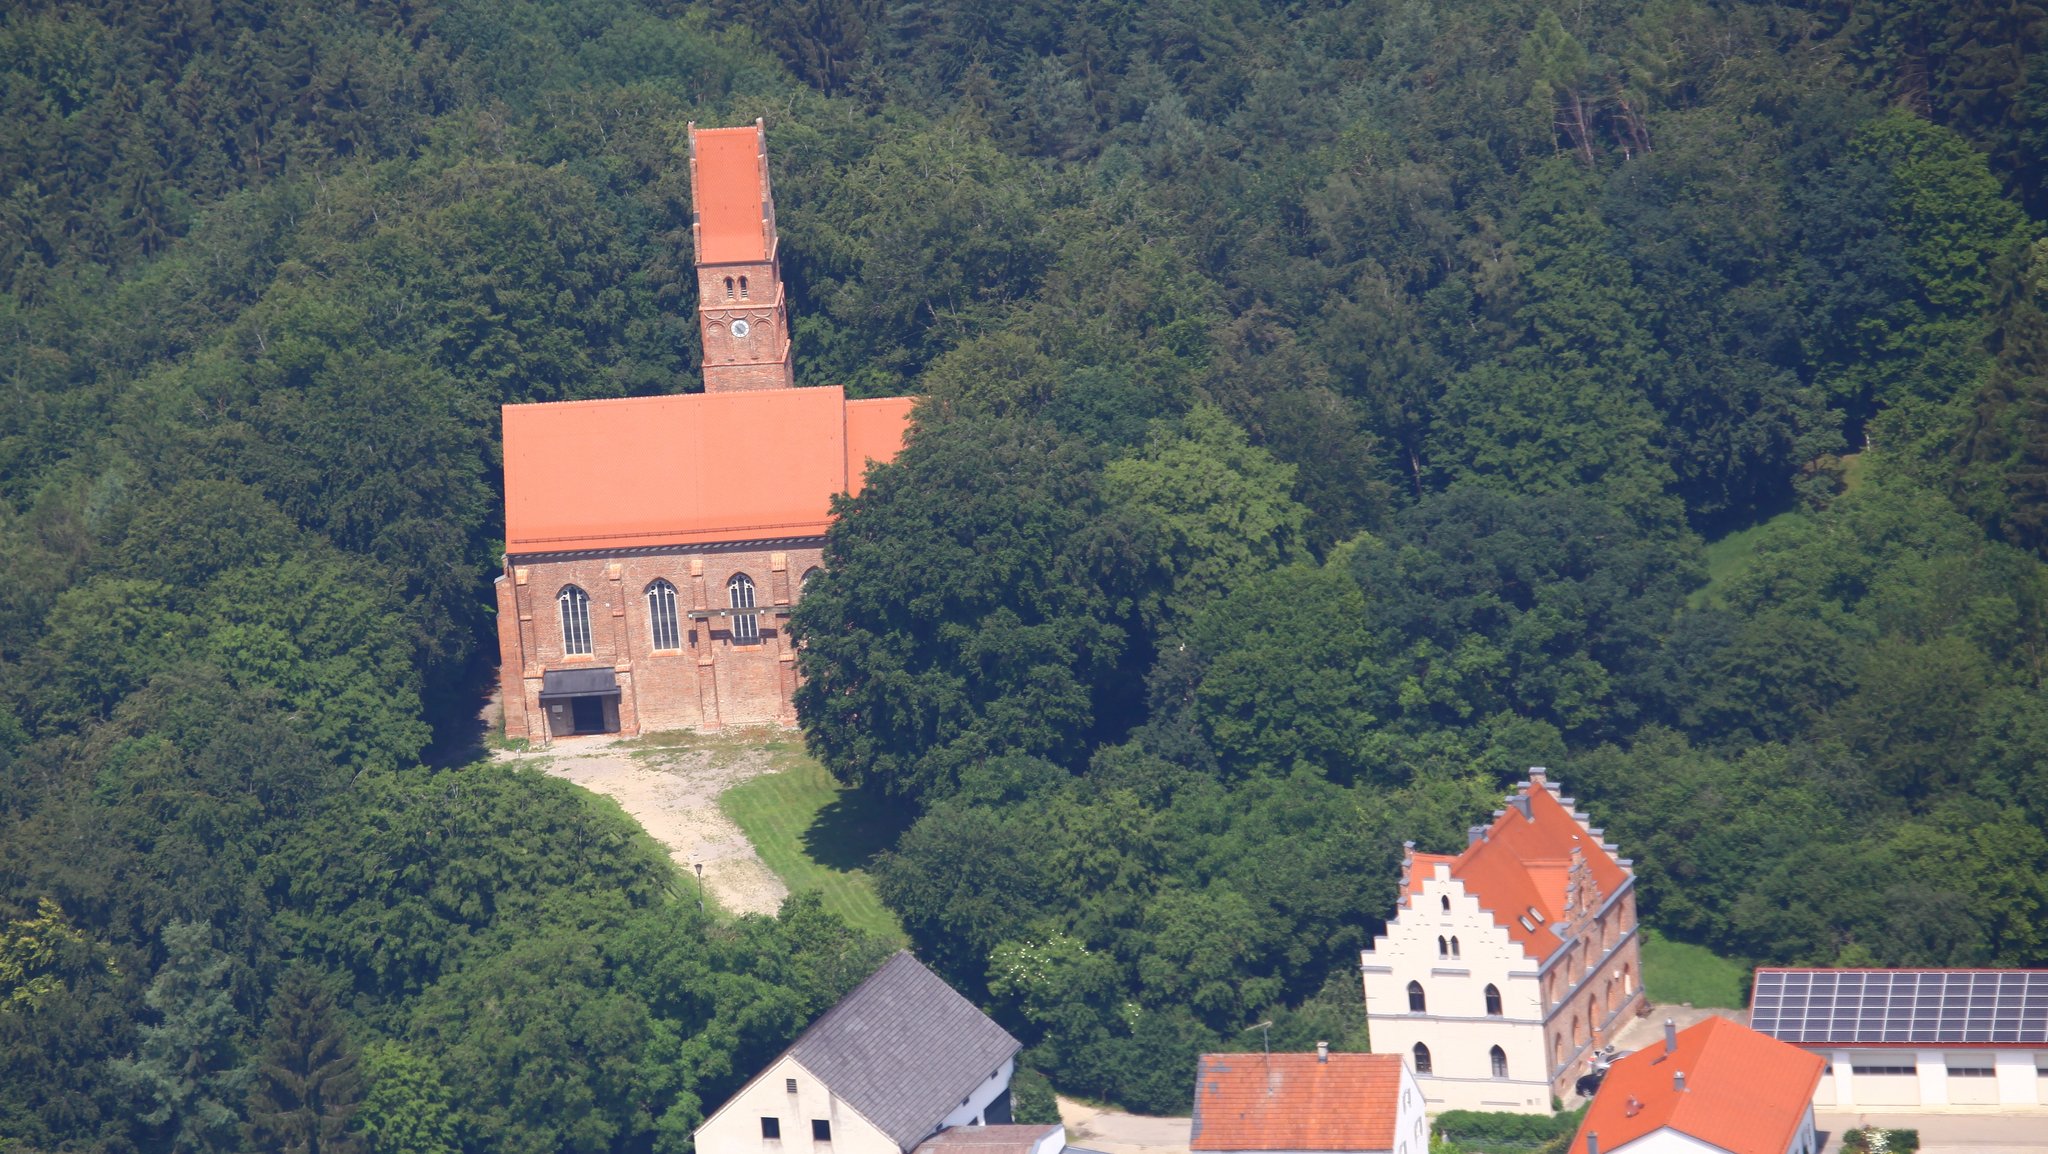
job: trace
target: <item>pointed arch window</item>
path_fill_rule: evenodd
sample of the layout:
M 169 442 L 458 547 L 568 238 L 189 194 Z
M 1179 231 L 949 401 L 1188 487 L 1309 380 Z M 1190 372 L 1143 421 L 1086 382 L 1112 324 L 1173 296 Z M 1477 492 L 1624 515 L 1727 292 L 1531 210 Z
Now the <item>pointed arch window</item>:
M 1439 953 L 1439 958 L 1447 958 L 1451 955 L 1446 937 L 1440 935 L 1438 939 Z
M 738 281 L 739 293 L 739 299 L 744 300 L 749 299 L 749 291 L 748 278 L 744 276 L 740 276 Z
M 1441 908 L 1442 912 L 1448 912 L 1452 909 L 1449 896 L 1445 895 L 1440 898 Z
M 1497 1079 L 1504 1079 L 1508 1077 L 1507 1059 L 1503 1049 L 1496 1045 L 1491 1048 L 1490 1055 L 1492 1076 Z
M 593 651 L 588 594 L 579 587 L 568 584 L 557 595 L 565 655 L 591 655 Z
M 1494 984 L 1488 983 L 1484 990 L 1485 1013 L 1489 1016 L 1503 1016 L 1503 1006 L 1500 992 Z
M 1425 1044 L 1418 1042 L 1413 1047 L 1412 1051 L 1414 1066 L 1414 1070 L 1417 1075 L 1426 1076 L 1432 1074 L 1432 1061 L 1429 1049 Z
M 1461 958 L 1459 941 L 1457 936 L 1453 935 L 1449 940 L 1450 956 L 1454 959 Z
M 676 650 L 681 648 L 676 588 L 664 579 L 657 579 L 647 587 L 646 594 L 648 602 L 652 647 L 656 650 Z
M 731 276 L 724 279 L 725 299 L 729 301 L 734 299 L 734 291 L 735 281 Z
M 735 610 L 750 610 L 756 607 L 756 591 L 754 582 L 745 573 L 735 573 L 727 583 L 729 607 Z M 731 615 L 732 637 L 736 643 L 750 643 L 760 640 L 759 614 L 735 612 Z
M 1411 981 L 1407 987 L 1407 993 L 1410 1013 L 1426 1013 L 1426 1000 L 1424 992 L 1419 982 Z
M 805 570 L 801 576 L 799 584 L 799 597 L 806 596 L 816 579 L 820 577 L 822 572 L 821 568 L 815 566 Z

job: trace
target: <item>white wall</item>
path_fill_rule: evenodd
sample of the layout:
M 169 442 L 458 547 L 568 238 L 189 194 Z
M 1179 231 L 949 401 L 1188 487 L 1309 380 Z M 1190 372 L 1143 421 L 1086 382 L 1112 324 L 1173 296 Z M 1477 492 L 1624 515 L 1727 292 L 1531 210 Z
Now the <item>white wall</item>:
M 1977 1067 L 1988 1064 L 1995 1070 L 1993 1079 L 1952 1079 L 1949 1072 L 1950 1051 L 1917 1049 L 1855 1050 L 1804 1047 L 1830 1061 L 1832 1075 L 1824 1074 L 1813 1098 L 1818 1107 L 1839 1112 L 1874 1109 L 1907 1110 L 1953 1106 L 2023 1106 L 2048 1105 L 2041 1097 L 2034 1049 L 1980 1049 L 1955 1055 Z M 1901 1065 L 1909 1059 L 1915 1066 L 1914 1077 L 1854 1075 L 1853 1066 Z
M 841 1102 L 823 1083 L 786 1054 L 719 1108 L 696 1132 L 697 1154 L 901 1154 L 895 1143 L 852 1108 Z M 823 1118 L 831 1122 L 832 1142 L 813 1142 L 811 1120 Z M 760 1118 L 773 1116 L 780 1121 L 780 1140 L 763 1139 Z M 787 1090 L 787 1079 L 795 1079 L 798 1090 L 793 1094 Z
M 1440 863 L 1421 883 L 1421 893 L 1400 909 L 1361 960 L 1372 1051 L 1397 1054 L 1413 1069 L 1412 1046 L 1420 1041 L 1430 1049 L 1434 1073 L 1418 1080 L 1433 1113 L 1452 1108 L 1548 1113 L 1551 1093 L 1544 1047 L 1538 965 Z M 1419 1015 L 1409 1012 L 1407 986 L 1412 979 L 1424 988 L 1428 1012 Z M 1497 1044 L 1507 1054 L 1509 1079 L 1493 1078 L 1489 1050 Z M 1501 993 L 1503 1015 L 1490 1018 L 1485 1012 L 1484 988 L 1491 982 Z M 1439 956 L 1437 937 L 1459 939 L 1459 957 L 1450 960 Z
M 977 1086 L 963 1103 L 948 1114 L 938 1128 L 945 1129 L 962 1126 L 987 1124 L 983 1112 L 1009 1086 L 1015 1071 L 1015 1063 L 1013 1059 L 1007 1061 L 990 1077 Z

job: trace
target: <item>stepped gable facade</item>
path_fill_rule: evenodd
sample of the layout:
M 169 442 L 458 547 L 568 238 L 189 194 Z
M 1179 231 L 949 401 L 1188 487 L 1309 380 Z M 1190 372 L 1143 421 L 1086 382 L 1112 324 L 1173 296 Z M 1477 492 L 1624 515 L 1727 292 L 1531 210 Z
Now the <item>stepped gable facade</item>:
M 1538 766 L 1487 826 L 1472 826 L 1467 847 L 1457 855 L 1416 853 L 1410 842 L 1403 860 L 1398 906 L 1371 948 L 1360 955 L 1373 1052 L 1400 1055 L 1415 1073 L 1433 1112 L 1448 1109 L 1548 1112 L 1552 1097 L 1567 1098 L 1599 1049 L 1643 1003 L 1632 868 Z
M 503 407 L 506 526 L 504 572 L 496 579 L 502 703 L 506 736 L 538 740 L 573 734 L 794 724 L 795 652 L 787 637 L 788 614 L 821 564 L 833 496 L 859 491 L 868 464 L 893 460 L 908 433 L 911 398 L 849 400 L 838 386 L 795 388 L 763 125 L 689 131 L 704 389 L 703 393 Z

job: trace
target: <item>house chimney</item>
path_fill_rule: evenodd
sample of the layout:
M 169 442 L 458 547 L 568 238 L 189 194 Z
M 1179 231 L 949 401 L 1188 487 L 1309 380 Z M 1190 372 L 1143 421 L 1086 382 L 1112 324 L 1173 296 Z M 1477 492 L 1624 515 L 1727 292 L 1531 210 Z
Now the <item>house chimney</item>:
M 1533 819 L 1530 795 L 1526 791 L 1517 794 L 1511 801 L 1511 805 L 1521 814 L 1525 821 Z
M 1596 1132 L 1588 1132 L 1586 1136 L 1586 1140 L 1585 1144 L 1586 1154 L 1599 1154 L 1599 1148 L 1597 1134 Z
M 1329 1055 L 1329 1045 L 1327 1041 L 1319 1041 L 1317 1044 L 1317 1058 L 1319 1063 L 1327 1063 Z
M 1479 842 L 1482 838 L 1485 832 L 1485 827 L 1478 825 L 1468 826 L 1468 845 Z
M 1675 1051 L 1677 1039 L 1677 1032 L 1674 1020 L 1667 1017 L 1664 1023 L 1665 1041 L 1665 1048 L 1667 1055 Z
M 1677 1092 L 1684 1092 L 1687 1090 L 1684 1071 L 1681 1070 L 1674 1073 L 1674 1087 Z

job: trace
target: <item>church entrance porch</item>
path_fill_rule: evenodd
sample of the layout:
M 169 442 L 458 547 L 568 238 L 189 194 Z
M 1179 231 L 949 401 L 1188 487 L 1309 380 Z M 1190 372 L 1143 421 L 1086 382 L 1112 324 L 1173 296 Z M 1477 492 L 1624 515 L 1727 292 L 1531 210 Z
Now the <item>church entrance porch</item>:
M 619 731 L 619 703 L 621 695 L 614 668 L 606 667 L 544 672 L 540 703 L 545 713 L 548 735 L 555 736 L 615 733 Z

